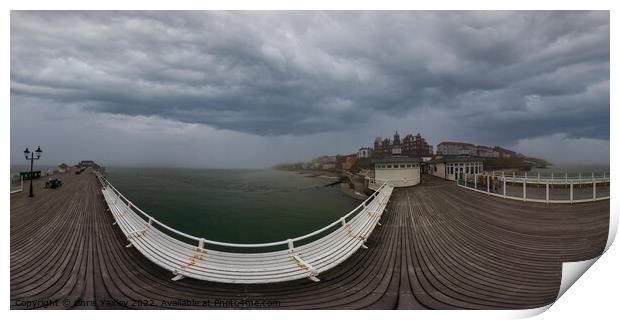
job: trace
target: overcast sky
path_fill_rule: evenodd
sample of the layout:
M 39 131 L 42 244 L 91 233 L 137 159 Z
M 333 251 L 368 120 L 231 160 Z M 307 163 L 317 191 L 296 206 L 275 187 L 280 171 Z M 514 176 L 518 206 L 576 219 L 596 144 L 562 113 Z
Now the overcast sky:
M 610 41 L 609 12 L 167 12 L 11 12 L 11 164 L 23 164 L 23 148 L 41 145 L 45 164 L 74 163 L 82 159 L 93 159 L 106 165 L 220 167 L 267 167 L 276 163 L 306 160 L 324 154 L 351 153 L 372 144 L 374 137 L 419 132 L 434 145 L 445 140 L 502 146 L 558 163 L 609 164 L 609 78 Z

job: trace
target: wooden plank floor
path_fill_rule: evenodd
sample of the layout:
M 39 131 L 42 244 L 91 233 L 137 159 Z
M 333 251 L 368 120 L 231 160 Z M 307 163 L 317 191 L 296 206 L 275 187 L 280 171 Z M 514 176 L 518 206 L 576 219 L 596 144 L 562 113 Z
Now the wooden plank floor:
M 571 205 L 545 205 L 501 199 L 461 188 L 449 182 L 425 175 L 420 186 L 395 190 L 388 210 L 367 243 L 369 249 L 359 251 L 339 267 L 321 274 L 319 284 L 304 280 L 268 285 L 237 285 L 213 283 L 187 279 L 171 282 L 171 273 L 154 265 L 133 248 L 125 248 L 127 242 L 108 212 L 95 175 L 86 172 L 80 175 L 62 174 L 63 187 L 55 190 L 42 189 L 45 178 L 35 182 L 35 198 L 27 198 L 27 191 L 11 195 L 10 248 L 10 286 L 11 308 L 18 309 L 47 307 L 60 309 L 73 308 L 121 309 L 126 308 L 264 308 L 307 309 L 318 308 L 341 309 L 441 309 L 468 308 L 479 309 L 532 308 L 552 303 L 559 289 L 562 262 L 589 259 L 601 254 L 606 242 L 609 219 L 609 201 Z

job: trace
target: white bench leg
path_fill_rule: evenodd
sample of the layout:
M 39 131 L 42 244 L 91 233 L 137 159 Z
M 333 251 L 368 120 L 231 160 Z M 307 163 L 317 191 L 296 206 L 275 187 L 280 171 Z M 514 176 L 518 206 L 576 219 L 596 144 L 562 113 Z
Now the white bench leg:
M 184 276 L 182 275 L 178 275 L 174 276 L 171 280 L 171 281 L 175 281 L 175 282 L 180 280 L 184 278 Z

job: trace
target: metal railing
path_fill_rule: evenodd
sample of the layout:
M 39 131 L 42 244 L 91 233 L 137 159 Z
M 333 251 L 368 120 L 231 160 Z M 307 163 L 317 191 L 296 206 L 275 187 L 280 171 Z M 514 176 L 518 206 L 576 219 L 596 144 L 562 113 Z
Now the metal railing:
M 11 181 L 10 190 L 11 195 L 12 193 L 21 192 L 23 189 L 23 177 L 19 174 L 11 174 L 10 183 Z
M 190 235 L 175 229 L 167 225 L 146 213 L 130 201 L 112 185 L 101 174 L 97 173 L 97 177 L 104 188 L 109 188 L 118 197 L 117 199 L 124 202 L 130 209 L 133 209 L 144 218 L 144 222 L 150 225 L 156 225 L 180 237 L 191 240 L 196 241 L 199 248 L 203 249 L 205 244 L 209 244 L 222 247 L 239 248 L 264 248 L 287 245 L 290 251 L 293 249 L 295 243 L 321 234 L 330 229 L 340 224 L 345 225 L 348 219 L 353 218 L 355 213 L 360 213 L 374 200 L 375 200 L 382 190 L 388 186 L 388 183 L 384 183 L 370 196 L 359 205 L 348 213 L 330 224 L 324 227 L 307 234 L 297 237 L 279 241 L 267 243 L 232 243 L 216 241 Z
M 609 190 L 610 178 L 607 172 L 597 173 L 592 172 L 588 174 L 578 173 L 569 175 L 568 173 L 560 174 L 556 173 L 528 175 L 526 171 L 522 176 L 513 172 L 507 175 L 503 173 L 497 174 L 493 172 L 480 174 L 457 174 L 457 185 L 475 191 L 499 197 L 530 202 L 553 203 L 579 203 L 610 199 Z

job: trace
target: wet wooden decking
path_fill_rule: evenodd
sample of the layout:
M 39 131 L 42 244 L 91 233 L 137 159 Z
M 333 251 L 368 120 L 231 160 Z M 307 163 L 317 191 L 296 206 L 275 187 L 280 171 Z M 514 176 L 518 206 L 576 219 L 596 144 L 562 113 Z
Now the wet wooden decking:
M 315 283 L 305 280 L 265 285 L 237 285 L 213 283 L 189 279 L 172 282 L 170 273 L 151 263 L 133 248 L 125 248 L 127 242 L 109 214 L 94 174 L 85 172 L 80 175 L 62 174 L 63 187 L 55 190 L 42 189 L 45 178 L 35 182 L 35 198 L 27 198 L 27 191 L 11 195 L 10 248 L 10 284 L 11 308 L 97 308 L 101 309 L 144 308 L 269 308 L 300 309 L 319 308 L 342 309 L 444 309 L 465 308 L 482 309 L 531 308 L 546 305 L 554 301 L 560 286 L 562 262 L 589 259 L 601 254 L 606 242 L 609 219 L 609 201 L 570 205 L 548 205 L 501 199 L 461 188 L 450 182 L 425 175 L 420 186 L 395 190 L 390 205 L 368 242 L 369 250 L 361 250 L 340 266 L 320 275 L 321 282 Z

